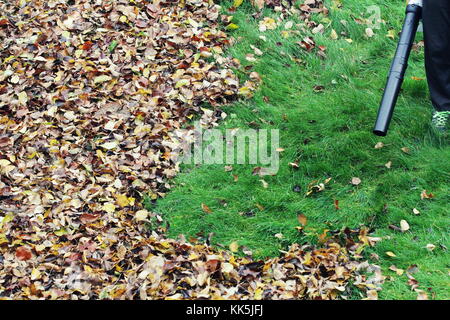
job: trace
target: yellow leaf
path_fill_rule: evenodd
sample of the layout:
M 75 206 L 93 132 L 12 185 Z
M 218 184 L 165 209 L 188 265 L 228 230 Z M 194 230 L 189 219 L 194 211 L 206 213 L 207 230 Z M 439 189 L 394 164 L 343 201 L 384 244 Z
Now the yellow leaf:
M 135 217 L 137 221 L 142 221 L 147 219 L 149 213 L 148 211 L 144 209 L 145 210 L 140 210 L 135 213 Z
M 62 228 L 58 230 L 53 233 L 58 236 L 62 236 L 68 234 L 68 231 L 64 228 Z
M 311 264 L 312 260 L 312 256 L 311 252 L 307 252 L 304 257 L 304 261 L 303 259 L 302 264 L 307 265 Z
M 17 94 L 19 103 L 22 105 L 25 105 L 28 101 L 28 97 L 26 92 L 24 91 L 21 92 Z
M 244 0 L 234 0 L 233 7 L 236 8 L 242 5 L 243 1 Z
M 229 249 L 233 252 L 238 252 L 239 248 L 239 245 L 237 241 L 232 242 L 229 246 Z
M 180 80 L 176 83 L 175 88 L 179 88 L 184 86 L 189 85 L 190 81 L 187 79 L 182 79 Z
M 389 38 L 394 39 L 395 39 L 396 32 L 394 31 L 396 30 L 389 30 L 386 36 Z
M 261 211 L 263 211 L 265 209 L 264 206 L 260 205 L 262 204 L 256 203 L 256 207 Z
M 338 35 L 337 32 L 333 29 L 331 32 L 330 37 L 332 40 L 336 40 L 338 39 Z
M 235 30 L 239 28 L 239 26 L 233 23 L 231 23 L 226 26 L 226 30 Z
M 252 92 L 249 87 L 244 87 L 246 86 L 242 87 L 241 87 L 238 92 L 239 95 L 242 95 L 246 97 L 251 97 L 252 93 Z
M 119 206 L 122 207 L 128 206 L 130 202 L 126 195 L 122 194 L 117 194 L 116 197 L 116 201 Z
M 41 273 L 38 269 L 34 268 L 31 273 L 31 280 L 36 280 L 40 278 L 41 277 Z
M 254 300 L 260 300 L 262 299 L 263 289 L 261 288 L 259 288 L 255 290 Z
M 265 180 L 261 179 L 260 181 L 262 184 L 264 189 L 265 187 L 267 189 L 269 185 Z
M 115 205 L 112 203 L 105 203 L 102 208 L 102 210 L 103 210 L 109 213 L 114 213 L 116 209 Z
M 289 31 L 284 30 L 282 31 L 281 32 L 282 37 L 286 39 L 289 38 Z
M 11 162 L 9 160 L 5 159 L 0 159 L 0 167 L 5 167 L 11 164 Z
M 396 257 L 396 256 L 393 252 L 389 251 L 387 251 L 386 254 L 387 255 L 390 257 Z
M 106 75 L 102 75 L 97 77 L 94 79 L 94 84 L 102 83 L 108 81 L 112 79 L 110 76 Z

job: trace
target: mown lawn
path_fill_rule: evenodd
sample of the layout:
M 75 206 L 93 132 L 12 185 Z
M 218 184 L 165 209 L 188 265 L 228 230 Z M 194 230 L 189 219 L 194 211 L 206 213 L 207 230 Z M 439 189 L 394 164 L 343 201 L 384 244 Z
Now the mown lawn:
M 398 103 L 389 135 L 385 138 L 376 137 L 371 132 L 386 76 L 398 38 L 387 37 L 389 30 L 400 31 L 405 1 L 367 0 L 347 0 L 337 9 L 337 1 L 328 1 L 327 6 L 331 8 L 329 17 L 319 15 L 313 18 L 326 26 L 324 33 L 314 35 L 317 44 L 326 46 L 327 59 L 320 59 L 315 53 L 308 53 L 297 44 L 306 34 L 283 37 L 284 22 L 275 30 L 259 33 L 257 20 L 251 17 L 252 8 L 245 3 L 234 15 L 233 22 L 240 27 L 231 34 L 240 40 L 229 50 L 229 54 L 241 60 L 244 65 L 253 65 L 264 81 L 252 100 L 239 101 L 222 109 L 229 115 L 220 128 L 280 129 L 281 165 L 277 175 L 262 178 L 251 174 L 255 165 L 233 165 L 233 172 L 226 172 L 223 165 L 184 166 L 182 172 L 175 180 L 175 187 L 165 198 L 147 206 L 153 211 L 160 212 L 170 224 L 169 234 L 174 237 L 180 234 L 204 239 L 212 232 L 212 244 L 226 247 L 236 240 L 242 248 L 249 248 L 257 258 L 275 256 L 292 243 L 316 243 L 324 229 L 333 230 L 364 225 L 374 229 L 374 235 L 384 238 L 379 244 L 365 253 L 379 255 L 379 263 L 389 278 L 379 296 L 385 299 L 415 299 L 418 294 L 410 289 L 406 273 L 399 275 L 388 268 L 392 266 L 405 270 L 415 264 L 419 268 L 415 275 L 420 289 L 427 291 L 429 298 L 450 299 L 449 278 L 449 205 L 450 151 L 448 139 L 436 137 L 430 130 L 431 107 L 428 96 L 423 65 L 423 49 L 413 52 L 403 91 Z M 366 36 L 367 25 L 358 23 L 355 18 L 368 18 L 367 6 L 379 5 L 384 23 L 371 39 Z M 333 178 L 324 191 L 310 196 L 305 195 L 309 184 L 315 180 L 322 180 Z M 245 55 L 253 52 L 249 45 L 257 46 L 264 54 L 255 62 L 246 62 Z M 307 232 L 296 231 L 298 213 L 306 215 L 308 219 Z M 401 220 L 406 220 L 411 228 L 405 232 L 393 230 L 389 225 L 399 226 Z M 435 196 L 431 199 L 420 199 L 423 189 Z M 357 176 L 362 182 L 356 187 L 348 182 Z M 202 202 L 212 209 L 212 214 L 202 211 Z M 295 171 L 288 163 L 299 162 L 299 168 Z M 271 10 L 265 10 L 264 16 L 277 16 Z M 337 40 L 330 37 L 333 28 L 339 36 Z M 324 86 L 324 90 L 316 93 L 314 86 Z M 373 148 L 379 142 L 385 143 L 383 148 Z M 427 244 L 435 245 L 434 250 L 426 249 Z M 261 178 L 268 183 L 268 188 L 264 188 Z M 339 201 L 339 211 L 335 207 L 335 200 Z M 297 22 L 294 16 L 286 20 Z M 388 256 L 386 252 L 394 253 L 395 257 Z M 421 213 L 413 214 L 414 207 Z M 266 35 L 266 41 L 259 38 Z

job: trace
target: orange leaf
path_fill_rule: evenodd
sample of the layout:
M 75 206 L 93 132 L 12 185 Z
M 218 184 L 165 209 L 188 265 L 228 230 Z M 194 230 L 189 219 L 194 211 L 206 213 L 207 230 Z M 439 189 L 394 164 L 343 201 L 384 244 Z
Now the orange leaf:
M 306 226 L 307 224 L 307 219 L 306 215 L 302 214 L 298 214 L 297 217 L 297 218 L 299 222 L 302 226 Z
M 201 205 L 202 209 L 204 212 L 209 214 L 213 212 L 212 211 L 206 204 L 202 203 Z

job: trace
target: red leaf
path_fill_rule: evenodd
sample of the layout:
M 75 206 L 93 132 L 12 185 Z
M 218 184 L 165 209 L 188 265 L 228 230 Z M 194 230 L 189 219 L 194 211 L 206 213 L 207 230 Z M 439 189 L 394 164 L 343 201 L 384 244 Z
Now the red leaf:
M 80 216 L 80 221 L 84 224 L 92 223 L 92 222 L 96 221 L 99 217 L 99 215 L 84 213 Z
M 339 200 L 334 200 L 334 205 L 336 210 L 340 210 L 339 205 Z
M 30 250 L 28 248 L 24 247 L 20 247 L 16 249 L 16 253 L 15 254 L 17 259 L 21 261 L 25 261 L 30 259 L 32 258 L 32 254 Z
M 91 49 L 93 45 L 94 44 L 90 41 L 88 41 L 84 43 L 82 47 L 83 50 L 87 51 Z

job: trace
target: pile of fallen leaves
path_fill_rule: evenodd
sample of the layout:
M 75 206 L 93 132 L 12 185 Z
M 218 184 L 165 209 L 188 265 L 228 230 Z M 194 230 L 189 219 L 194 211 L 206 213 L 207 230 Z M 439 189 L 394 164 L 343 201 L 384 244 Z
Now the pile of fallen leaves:
M 208 126 L 225 116 L 220 110 L 212 111 L 202 109 L 201 104 L 206 102 L 214 106 L 230 101 L 240 94 L 250 96 L 257 84 L 250 81 L 241 86 L 232 69 L 239 67 L 239 61 L 221 55 L 231 41 L 221 29 L 219 7 L 212 2 L 203 0 L 165 1 L 16 0 L 0 2 L 0 172 L 0 297 L 13 298 L 51 299 L 214 298 L 245 299 L 332 298 L 346 294 L 348 279 L 361 288 L 375 289 L 381 278 L 377 270 L 376 280 L 368 280 L 359 270 L 373 267 L 349 258 L 348 248 L 332 241 L 322 249 L 295 246 L 282 258 L 260 262 L 245 258 L 237 258 L 204 245 L 166 239 L 157 226 L 162 218 L 142 208 L 142 198 L 146 195 L 155 200 L 171 188 L 167 181 L 176 174 L 179 142 L 171 134 L 197 114 Z

